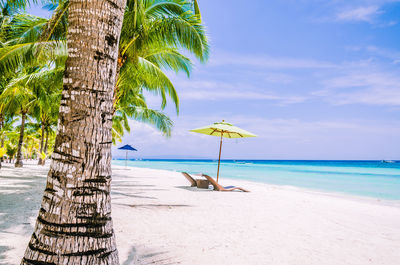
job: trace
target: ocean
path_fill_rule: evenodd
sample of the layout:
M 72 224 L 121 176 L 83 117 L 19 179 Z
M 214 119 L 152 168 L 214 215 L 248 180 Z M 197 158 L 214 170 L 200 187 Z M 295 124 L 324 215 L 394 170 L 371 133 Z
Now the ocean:
M 247 160 L 226 160 L 221 161 L 220 172 L 220 179 L 232 179 L 232 181 L 222 182 L 231 185 L 235 184 L 233 180 L 236 179 L 279 185 L 292 186 L 306 188 L 315 190 L 349 194 L 377 198 L 393 200 L 400 200 L 400 160 L 393 163 L 386 163 L 379 161 L 319 161 Z M 189 173 L 204 173 L 214 177 L 216 176 L 218 162 L 214 160 L 163 160 L 154 159 L 150 160 L 128 160 L 127 165 L 134 167 L 150 168 L 177 171 L 185 171 Z M 125 160 L 113 160 L 112 164 L 119 165 L 125 165 Z

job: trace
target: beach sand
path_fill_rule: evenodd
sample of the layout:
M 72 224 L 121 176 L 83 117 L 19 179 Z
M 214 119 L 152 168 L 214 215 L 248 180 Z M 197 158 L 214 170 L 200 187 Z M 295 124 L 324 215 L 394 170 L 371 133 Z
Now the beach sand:
M 251 190 L 251 193 L 235 192 L 219 192 L 189 188 L 189 183 L 179 172 L 138 168 L 128 168 L 113 166 L 112 201 L 112 212 L 121 264 L 269 264 L 291 265 L 302 264 L 330 264 L 334 265 L 377 264 L 400 265 L 400 204 L 395 202 L 318 192 L 290 187 L 276 186 L 221 178 L 220 182 L 224 185 L 236 185 Z M 31 234 L 40 203 L 48 167 L 37 167 L 32 160 L 20 170 L 6 164 L 0 171 L 0 264 L 19 264 Z

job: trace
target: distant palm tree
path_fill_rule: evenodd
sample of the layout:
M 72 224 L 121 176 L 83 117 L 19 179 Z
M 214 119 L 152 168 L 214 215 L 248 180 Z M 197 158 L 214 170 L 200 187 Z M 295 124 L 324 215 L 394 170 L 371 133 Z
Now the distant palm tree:
M 8 133 L 12 132 L 15 128 L 15 124 L 18 120 L 18 118 L 15 119 L 13 116 L 9 115 L 7 115 L 3 120 L 1 124 L 0 135 L 1 139 L 0 140 L 0 146 L 4 148 L 4 144 L 7 137 L 8 139 Z
M 50 127 L 55 125 L 57 121 L 62 89 L 62 77 L 64 70 L 64 65 L 48 68 L 42 68 L 40 72 L 34 75 L 30 76 L 30 82 L 33 82 L 34 86 L 33 93 L 37 99 L 33 106 L 31 115 L 38 121 L 41 131 L 40 137 L 41 135 L 40 143 L 39 158 L 38 165 L 44 165 L 45 161 L 42 157 L 42 153 L 47 156 L 48 142 Z
M 5 149 L 5 144 L 6 140 L 10 140 L 9 134 L 13 131 L 15 127 L 14 125 L 18 120 L 19 119 L 15 119 L 11 116 L 7 115 L 8 116 L 2 116 L 5 118 L 2 118 L 0 132 L 0 149 L 4 150 L 3 151 L 3 153 L 7 151 L 6 147 Z M 0 163 L 3 162 L 3 157 L 6 153 L 0 157 Z M 16 148 L 15 151 L 16 153 Z
M 28 159 L 32 159 L 34 155 L 35 153 L 36 155 L 39 145 L 39 134 L 38 129 L 35 123 L 27 123 L 25 127 L 26 135 L 24 141 L 24 147 L 23 145 L 26 154 L 26 158 Z
M 7 143 L 6 146 L 6 153 L 8 157 L 9 161 L 9 163 L 12 163 L 12 159 L 13 159 L 17 151 L 18 146 L 11 144 L 13 143 Z
M 23 165 L 22 158 L 23 160 L 22 149 L 24 138 L 24 132 L 26 119 L 28 114 L 36 99 L 32 92 L 32 88 L 24 81 L 29 77 L 29 73 L 22 72 L 10 82 L 7 85 L 2 92 L 0 96 L 0 105 L 4 105 L 4 112 L 10 115 L 20 115 L 21 117 L 20 133 L 16 158 L 15 167 L 22 167 Z M 27 69 L 28 71 L 31 69 Z

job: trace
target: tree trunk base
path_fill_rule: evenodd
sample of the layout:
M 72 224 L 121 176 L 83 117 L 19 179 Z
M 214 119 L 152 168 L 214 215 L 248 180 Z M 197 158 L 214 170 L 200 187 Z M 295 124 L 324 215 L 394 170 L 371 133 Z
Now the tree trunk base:
M 23 162 L 22 161 L 18 161 L 15 163 L 15 167 L 20 168 L 18 167 L 23 167 Z
M 39 157 L 38 165 L 44 165 L 43 160 L 40 158 Z

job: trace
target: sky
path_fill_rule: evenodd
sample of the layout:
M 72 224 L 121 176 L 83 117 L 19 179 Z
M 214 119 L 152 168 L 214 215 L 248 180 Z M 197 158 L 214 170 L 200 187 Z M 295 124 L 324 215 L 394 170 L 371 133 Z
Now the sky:
M 266 1 L 198 0 L 200 9 L 210 40 L 211 51 L 209 61 L 204 64 L 196 61 L 190 78 L 183 74 L 168 73 L 180 97 L 180 112 L 177 116 L 171 101 L 165 111 L 174 121 L 172 137 L 166 138 L 150 125 L 130 121 L 131 130 L 113 150 L 114 158 L 125 157 L 125 153 L 116 149 L 120 146 L 130 144 L 139 150 L 129 158 L 187 158 L 218 158 L 219 138 L 192 133 L 188 130 L 224 120 L 258 135 L 256 138 L 228 139 L 223 142 L 222 159 L 274 159 L 361 160 L 400 159 L 400 1 L 376 0 L 353 1 L 347 0 L 284 0 Z M 148 95 L 148 104 L 159 110 L 160 102 L 154 95 Z M 38 15 L 48 15 L 38 7 L 33 7 L 29 11 Z

